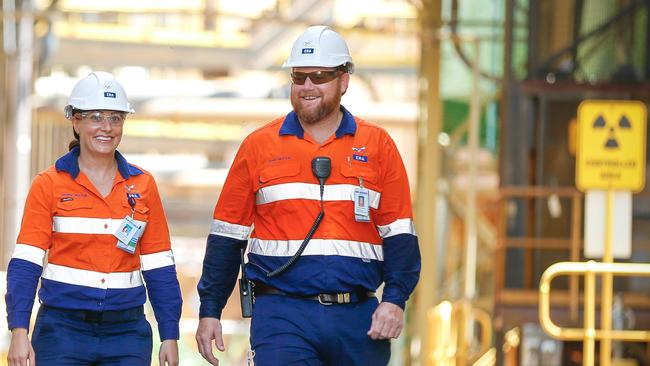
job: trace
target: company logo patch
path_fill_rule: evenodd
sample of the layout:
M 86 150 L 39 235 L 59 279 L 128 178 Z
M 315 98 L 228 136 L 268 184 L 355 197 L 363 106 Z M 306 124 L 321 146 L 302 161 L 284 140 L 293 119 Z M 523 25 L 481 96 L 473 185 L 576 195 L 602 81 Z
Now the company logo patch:
M 104 97 L 115 98 L 116 98 L 116 93 L 114 92 L 104 92 Z
M 314 48 L 303 48 L 302 50 L 302 54 L 313 54 L 314 52 Z
M 363 162 L 367 162 L 369 157 L 360 155 L 354 154 L 353 154 L 353 159 L 357 161 Z
M 64 197 L 60 199 L 60 202 L 66 202 L 71 201 L 75 198 L 71 197 Z
M 362 147 L 352 147 L 352 150 L 359 153 L 363 153 L 366 149 L 366 147 L 364 146 Z

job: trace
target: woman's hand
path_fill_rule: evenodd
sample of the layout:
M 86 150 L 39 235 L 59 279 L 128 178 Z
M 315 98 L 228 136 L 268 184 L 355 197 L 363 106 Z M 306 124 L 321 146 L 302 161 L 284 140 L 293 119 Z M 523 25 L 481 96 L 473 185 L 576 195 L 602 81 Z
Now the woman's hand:
M 177 341 L 169 339 L 163 341 L 160 348 L 159 355 L 159 362 L 160 366 L 179 366 L 179 358 Z
M 12 331 L 11 341 L 7 358 L 9 366 L 35 366 L 35 354 L 29 338 L 27 329 L 23 328 L 14 328 Z

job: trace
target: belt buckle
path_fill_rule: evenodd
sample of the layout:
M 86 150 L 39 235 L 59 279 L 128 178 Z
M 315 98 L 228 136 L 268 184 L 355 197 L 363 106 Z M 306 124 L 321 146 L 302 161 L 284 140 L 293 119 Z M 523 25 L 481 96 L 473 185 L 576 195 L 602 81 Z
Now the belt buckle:
M 328 306 L 333 304 L 333 302 L 324 300 L 326 294 L 318 294 L 317 298 L 318 298 L 319 303 L 323 305 Z
M 342 304 L 346 304 L 351 302 L 350 297 L 350 293 L 337 293 L 337 303 Z

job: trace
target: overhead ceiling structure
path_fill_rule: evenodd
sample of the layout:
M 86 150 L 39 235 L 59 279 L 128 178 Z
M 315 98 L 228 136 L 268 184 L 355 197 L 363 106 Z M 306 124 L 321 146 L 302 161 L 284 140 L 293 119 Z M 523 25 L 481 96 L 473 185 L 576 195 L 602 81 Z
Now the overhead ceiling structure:
M 345 5 L 335 0 L 252 1 L 232 2 L 208 0 L 200 1 L 139 1 L 135 5 L 125 1 L 57 1 L 42 13 L 44 17 L 39 28 L 43 46 L 43 64 L 60 66 L 69 69 L 85 65 L 109 69 L 126 65 L 185 69 L 196 68 L 214 75 L 227 75 L 233 69 L 270 69 L 279 67 L 293 40 L 309 24 L 333 24 L 348 40 L 356 59 L 363 60 L 361 64 L 375 72 L 394 73 L 415 70 L 418 52 L 415 30 L 416 9 L 406 1 L 374 1 L 371 6 L 365 1 Z

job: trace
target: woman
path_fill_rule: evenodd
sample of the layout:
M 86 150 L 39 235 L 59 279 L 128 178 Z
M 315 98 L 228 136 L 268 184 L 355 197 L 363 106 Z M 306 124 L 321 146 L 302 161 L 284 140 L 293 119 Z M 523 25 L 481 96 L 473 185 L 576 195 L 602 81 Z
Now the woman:
M 162 343 L 159 355 L 160 365 L 178 365 L 179 321 L 182 301 L 174 263 L 166 220 L 156 184 L 151 174 L 129 163 L 116 149 L 120 142 L 126 115 L 133 112 L 122 87 L 109 72 L 93 72 L 76 83 L 65 109 L 65 117 L 71 120 L 75 139 L 70 144 L 70 151 L 56 161 L 55 165 L 36 176 L 27 198 L 21 228 L 14 253 L 8 267 L 6 300 L 9 326 L 12 332 L 11 343 L 8 355 L 9 365 L 36 365 L 43 366 L 70 365 L 151 365 L 152 332 L 142 309 L 146 299 L 144 281 L 155 314 Z M 39 276 L 41 280 L 39 298 L 41 303 L 30 344 L 28 336 L 29 322 Z

